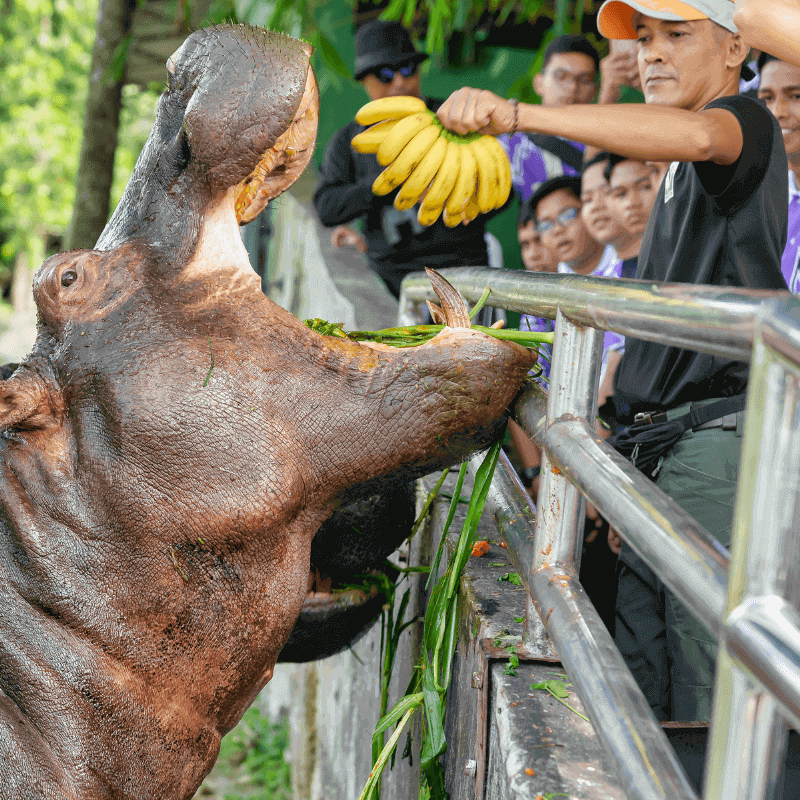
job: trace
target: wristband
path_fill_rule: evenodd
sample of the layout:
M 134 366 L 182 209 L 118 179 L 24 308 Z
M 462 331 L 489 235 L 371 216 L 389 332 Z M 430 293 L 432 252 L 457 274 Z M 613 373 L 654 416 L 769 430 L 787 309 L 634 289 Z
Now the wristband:
M 541 472 L 541 466 L 535 467 L 527 467 L 522 469 L 520 473 L 520 480 L 525 488 L 531 488 L 533 481 Z
M 513 105 L 514 111 L 514 119 L 512 127 L 509 133 L 510 136 L 512 136 L 516 133 L 518 124 L 518 107 L 519 103 L 518 99 L 515 98 L 508 101 Z

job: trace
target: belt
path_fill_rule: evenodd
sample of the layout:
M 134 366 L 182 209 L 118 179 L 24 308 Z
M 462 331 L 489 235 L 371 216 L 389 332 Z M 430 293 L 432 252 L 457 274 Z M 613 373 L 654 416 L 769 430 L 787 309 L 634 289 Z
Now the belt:
M 744 412 L 740 411 L 729 414 L 717 419 L 702 423 L 692 428 L 693 431 L 699 431 L 718 428 L 725 430 L 743 430 L 744 416 Z M 669 421 L 667 412 L 662 411 L 658 412 L 655 411 L 651 412 L 641 412 L 636 414 L 631 428 L 638 428 L 660 424 Z

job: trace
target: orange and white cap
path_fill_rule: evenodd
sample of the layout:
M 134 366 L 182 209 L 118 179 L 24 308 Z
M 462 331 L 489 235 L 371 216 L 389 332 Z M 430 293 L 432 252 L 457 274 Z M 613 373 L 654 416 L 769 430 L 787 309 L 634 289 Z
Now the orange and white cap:
M 691 0 L 687 3 L 680 0 L 606 0 L 599 10 L 597 21 L 598 31 L 607 39 L 637 39 L 637 34 L 632 22 L 636 12 L 659 19 L 677 22 L 709 19 L 735 34 L 738 30 L 733 22 L 735 7 L 733 0 Z

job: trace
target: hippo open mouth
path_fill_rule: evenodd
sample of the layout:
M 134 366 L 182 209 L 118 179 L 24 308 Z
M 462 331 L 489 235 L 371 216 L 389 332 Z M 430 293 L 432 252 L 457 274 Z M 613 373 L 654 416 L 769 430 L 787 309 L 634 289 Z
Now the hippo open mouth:
M 78 800 L 189 799 L 215 761 L 221 736 L 231 729 L 268 679 L 304 603 L 314 534 L 341 504 L 459 461 L 493 441 L 505 426 L 506 410 L 534 359 L 527 350 L 468 329 L 449 327 L 424 346 L 398 350 L 319 335 L 265 297 L 242 244 L 238 226 L 291 184 L 310 156 L 318 102 L 307 44 L 249 26 L 227 25 L 193 33 L 171 59 L 169 89 L 160 101 L 154 127 L 119 204 L 94 250 L 64 252 L 43 263 L 34 281 L 40 328 L 33 351 L 0 387 L 0 792 L 4 800 L 63 797 Z
M 237 221 L 241 224 L 249 223 L 261 212 L 268 202 L 282 193 L 298 178 L 307 165 L 313 152 L 316 136 L 319 99 L 319 90 L 313 71 L 309 69 L 304 92 L 299 107 L 288 129 L 280 135 L 273 146 L 266 152 L 253 172 L 234 189 L 234 205 Z

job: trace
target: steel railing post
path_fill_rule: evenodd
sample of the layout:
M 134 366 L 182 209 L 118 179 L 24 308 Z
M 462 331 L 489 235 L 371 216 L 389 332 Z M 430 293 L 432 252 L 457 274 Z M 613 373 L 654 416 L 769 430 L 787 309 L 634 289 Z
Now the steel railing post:
M 603 341 L 603 333 L 593 328 L 574 325 L 559 311 L 556 317 L 555 333 L 547 407 L 547 426 L 565 416 L 581 419 L 592 425 L 596 415 L 597 398 Z M 531 574 L 544 565 L 558 564 L 578 575 L 583 538 L 585 509 L 585 499 L 567 477 L 553 468 L 547 455 L 543 452 L 541 475 L 538 496 L 533 558 L 531 562 Z M 530 598 L 528 618 L 534 618 L 531 607 Z
M 792 338 L 800 341 L 800 332 L 782 324 L 769 306 L 764 306 L 756 327 L 734 522 L 725 623 L 722 627 L 715 690 L 712 731 L 706 770 L 706 797 L 710 800 L 749 800 L 774 797 L 780 784 L 787 741 L 786 724 L 773 697 L 752 677 L 745 648 L 731 649 L 728 632 L 742 636 L 742 628 L 735 627 L 739 615 L 747 613 L 748 602 L 772 601 L 777 608 L 783 600 L 796 603 L 800 566 L 797 559 L 800 486 L 800 370 L 795 351 L 791 361 L 770 345 L 769 338 L 791 343 Z

